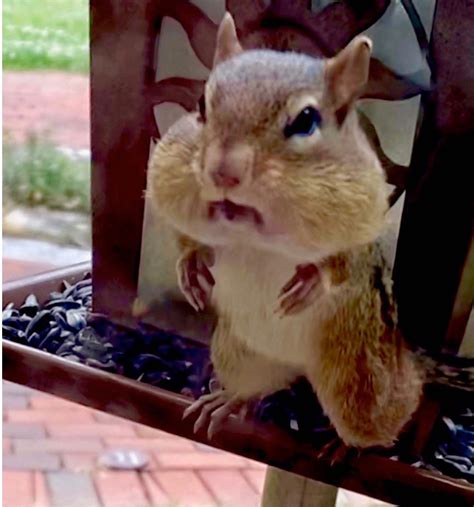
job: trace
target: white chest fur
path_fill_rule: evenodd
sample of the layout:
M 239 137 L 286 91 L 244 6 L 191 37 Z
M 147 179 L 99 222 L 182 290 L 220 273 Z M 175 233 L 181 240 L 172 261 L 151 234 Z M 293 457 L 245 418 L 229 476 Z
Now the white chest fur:
M 212 269 L 216 282 L 213 293 L 213 302 L 219 314 L 228 319 L 232 336 L 243 341 L 249 348 L 266 356 L 298 366 L 302 365 L 309 349 L 309 342 L 317 338 L 320 316 L 324 314 L 325 302 L 319 300 L 311 307 L 294 316 L 281 317 L 274 312 L 278 306 L 278 296 L 281 289 L 295 273 L 296 265 L 295 261 L 271 252 L 243 247 L 223 247 L 216 250 L 216 262 Z

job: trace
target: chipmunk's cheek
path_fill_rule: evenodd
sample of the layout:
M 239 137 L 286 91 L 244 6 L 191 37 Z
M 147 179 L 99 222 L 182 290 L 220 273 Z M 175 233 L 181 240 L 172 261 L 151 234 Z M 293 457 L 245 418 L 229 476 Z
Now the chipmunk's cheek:
M 285 193 L 284 174 L 277 161 L 272 161 L 267 164 L 264 171 L 256 182 L 257 189 L 255 189 L 254 200 L 259 204 L 259 208 L 263 219 L 263 226 L 260 232 L 266 236 L 280 236 L 285 235 L 288 228 L 288 208 Z
M 261 175 L 260 179 L 260 183 L 263 192 L 273 192 L 277 191 L 282 184 L 283 178 L 283 169 L 278 162 L 274 161 L 268 161 L 264 168 Z

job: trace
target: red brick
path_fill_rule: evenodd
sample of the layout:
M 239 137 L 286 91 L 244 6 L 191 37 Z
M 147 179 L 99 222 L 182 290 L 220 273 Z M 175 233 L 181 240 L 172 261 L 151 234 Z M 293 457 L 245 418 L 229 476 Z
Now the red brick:
M 105 446 L 109 448 L 132 448 L 153 452 L 151 451 L 162 452 L 181 452 L 194 451 L 193 443 L 180 437 L 176 437 L 172 439 L 164 439 L 158 438 L 151 439 L 139 438 L 105 438 L 104 441 Z
M 65 410 L 63 411 L 43 409 L 37 409 L 35 410 L 12 410 L 8 411 L 8 421 L 13 422 L 60 422 L 65 424 L 70 423 L 74 424 L 93 421 L 92 413 L 86 409 Z
M 149 504 L 140 480 L 136 472 L 122 471 L 115 472 L 109 471 L 99 471 L 94 474 L 94 479 L 96 487 L 102 502 L 103 507 L 143 507 Z
M 180 503 L 184 506 L 202 507 L 207 506 L 215 506 L 216 504 L 211 495 L 199 477 L 193 471 L 164 471 L 153 474 L 156 479 L 172 502 Z
M 28 407 L 29 398 L 25 395 L 8 394 L 4 394 L 2 400 L 3 408 L 4 410 L 13 409 L 24 409 Z
M 114 415 L 99 411 L 93 411 L 94 419 L 99 422 L 102 423 L 117 424 L 121 424 L 119 423 L 125 424 L 129 423 L 128 420 L 119 417 Z
M 92 410 L 93 416 L 95 421 L 100 424 L 104 424 L 117 426 L 121 426 L 131 428 L 135 435 L 138 434 L 137 430 L 141 425 L 125 418 L 120 417 L 97 410 Z
M 45 478 L 45 476 L 40 472 L 34 472 L 34 499 L 35 497 L 34 507 L 50 507 L 51 503 L 50 502 L 49 493 Z
M 207 487 L 214 495 L 217 499 L 219 503 L 229 507 L 249 507 L 258 506 L 259 500 L 259 496 L 249 484 L 240 472 L 236 470 L 205 470 L 198 473 Z
M 59 456 L 48 453 L 35 453 L 31 454 L 9 454 L 3 456 L 3 470 L 32 470 L 55 471 L 60 469 L 60 461 Z
M 75 473 L 62 471 L 60 472 L 47 474 L 48 487 L 50 492 L 53 505 L 57 507 L 101 507 L 101 505 L 90 474 L 86 473 Z
M 242 471 L 243 474 L 257 493 L 262 494 L 265 480 L 265 476 L 266 472 L 265 470 L 255 470 L 249 469 Z
M 89 411 L 93 410 L 83 406 L 64 399 L 58 397 L 48 396 L 33 396 L 30 400 L 30 404 L 32 408 L 39 409 L 44 409 L 67 410 L 74 410 L 81 409 Z
M 221 450 L 212 447 L 198 442 L 193 442 L 193 444 L 198 451 L 204 452 L 217 453 L 221 452 Z
M 3 435 L 6 436 L 15 438 L 35 438 L 44 437 L 46 433 L 43 425 L 36 423 L 9 422 L 8 422 L 3 423 Z
M 7 394 L 26 395 L 30 395 L 35 394 L 38 392 L 28 387 L 8 381 L 3 380 L 2 383 L 2 391 L 3 395 Z
M 98 451 L 102 449 L 102 445 L 99 439 L 89 438 L 57 438 L 53 439 L 38 439 L 34 440 L 30 439 L 16 439 L 12 440 L 13 447 L 14 451 L 20 454 L 22 453 L 53 452 L 64 452 L 85 453 Z
M 186 469 L 198 468 L 203 469 L 242 468 L 246 467 L 246 460 L 237 456 L 227 453 L 222 452 L 218 453 L 189 452 L 164 453 L 155 453 L 156 460 L 163 468 Z
M 137 435 L 144 438 L 165 438 L 172 439 L 177 437 L 173 434 L 164 432 L 158 429 L 138 424 L 134 424 L 134 428 Z
M 2 441 L 3 453 L 9 453 L 11 450 L 11 443 L 10 439 L 6 438 L 3 438 Z
M 94 422 L 88 422 L 90 423 L 74 424 L 68 424 L 66 425 L 57 423 L 47 424 L 46 426 L 48 434 L 54 437 L 134 437 L 135 434 L 132 427 L 128 425 L 102 424 Z
M 97 468 L 97 453 L 65 453 L 61 455 L 63 466 L 66 470 L 76 472 L 89 471 L 93 470 Z
M 3 470 L 3 498 L 2 505 L 5 507 L 33 507 L 34 499 L 34 492 L 33 475 L 31 472 L 17 471 L 7 471 Z
M 16 259 L 2 258 L 2 266 L 3 282 L 11 281 L 20 278 L 48 271 L 49 271 L 56 266 L 49 264 Z
M 247 464 L 249 468 L 260 470 L 266 470 L 267 466 L 266 464 L 256 461 L 251 460 L 247 460 Z
M 146 492 L 152 503 L 153 507 L 168 506 L 170 505 L 170 500 L 162 488 L 158 483 L 155 477 L 154 477 L 149 473 L 145 472 L 140 474 L 141 479 L 145 487 Z
M 89 99 L 88 94 L 89 76 L 60 72 L 50 72 L 24 71 L 19 72 L 9 71 L 4 73 L 3 80 L 4 92 L 3 119 L 4 129 L 10 133 L 15 141 L 25 141 L 28 132 L 48 132 L 48 136 L 55 145 L 63 145 L 78 149 L 89 147 Z

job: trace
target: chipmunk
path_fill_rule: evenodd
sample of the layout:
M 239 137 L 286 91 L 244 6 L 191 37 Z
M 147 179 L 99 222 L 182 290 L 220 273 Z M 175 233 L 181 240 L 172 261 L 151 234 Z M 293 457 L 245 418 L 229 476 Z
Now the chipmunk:
M 249 401 L 287 387 L 298 376 L 306 376 L 343 443 L 352 447 L 392 446 L 420 402 L 424 375 L 397 328 L 396 307 L 392 295 L 390 270 L 383 256 L 379 238 L 383 235 L 389 192 L 379 160 L 360 127 L 354 105 L 367 83 L 372 43 L 366 36 L 358 36 L 333 58 L 323 60 L 301 54 L 259 49 L 244 51 L 239 42 L 232 17 L 228 12 L 219 27 L 213 69 L 205 87 L 205 107 L 200 113 L 190 113 L 177 122 L 158 143 L 150 161 L 151 181 L 150 195 L 157 212 L 180 233 L 182 254 L 177 264 L 179 284 L 190 304 L 198 311 L 211 304 L 219 317 L 211 342 L 211 356 L 221 389 L 201 397 L 185 411 L 185 416 L 199 411 L 194 431 L 207 427 L 209 439 L 226 417 L 243 409 Z

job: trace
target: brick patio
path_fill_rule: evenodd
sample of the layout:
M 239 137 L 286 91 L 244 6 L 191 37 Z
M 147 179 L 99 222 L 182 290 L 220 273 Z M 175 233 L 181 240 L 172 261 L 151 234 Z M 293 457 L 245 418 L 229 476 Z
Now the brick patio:
M 17 72 L 9 71 L 3 73 L 3 130 L 16 141 L 20 142 L 25 140 L 30 133 L 45 135 L 53 142 L 58 145 L 78 149 L 89 148 L 89 76 L 68 73 L 45 71 L 25 71 Z
M 45 507 L 60 506 L 103 507 L 194 506 L 257 506 L 266 468 L 258 463 L 199 444 L 90 409 L 17 385 L 4 382 L 3 470 L 5 507 Z M 136 449 L 146 453 L 150 462 L 143 471 L 113 471 L 99 465 L 98 458 L 108 449 Z
M 51 265 L 39 262 L 27 261 L 19 261 L 15 259 L 3 258 L 2 267 L 2 277 L 4 283 L 9 281 L 47 271 L 52 269 Z

